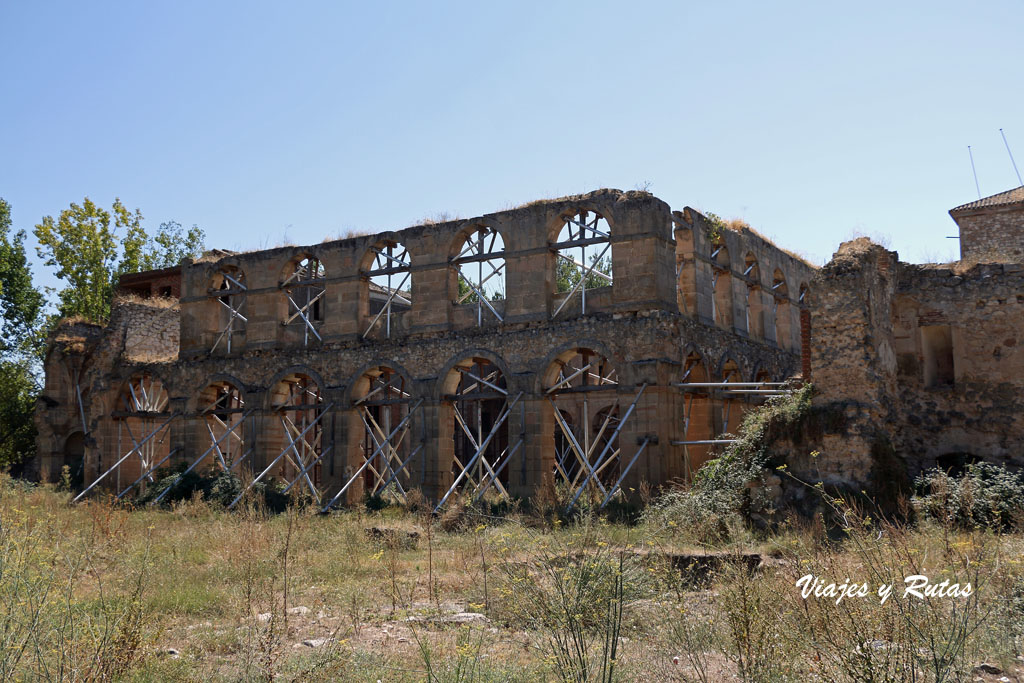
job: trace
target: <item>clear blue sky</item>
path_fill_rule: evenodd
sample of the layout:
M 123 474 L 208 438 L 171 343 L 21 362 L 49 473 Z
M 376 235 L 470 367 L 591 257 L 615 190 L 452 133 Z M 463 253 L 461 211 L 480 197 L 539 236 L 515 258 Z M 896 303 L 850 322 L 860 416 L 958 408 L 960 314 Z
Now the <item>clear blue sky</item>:
M 746 220 L 774 239 L 820 263 L 855 232 L 886 236 L 904 260 L 948 259 L 957 252 L 948 208 L 976 198 L 966 146 L 973 145 L 983 195 L 1018 185 L 997 128 L 1003 127 L 1024 169 L 1024 4 L 1019 2 L 739 3 L 248 2 L 6 2 L 0 5 L 0 195 L 12 204 L 16 227 L 27 228 L 87 195 L 108 207 L 115 196 L 142 210 L 149 228 L 169 219 L 205 228 L 209 246 L 239 248 L 314 243 L 347 230 L 395 230 L 442 211 L 469 218 L 526 201 L 607 187 L 630 189 L 643 184 L 678 210 L 688 206 Z

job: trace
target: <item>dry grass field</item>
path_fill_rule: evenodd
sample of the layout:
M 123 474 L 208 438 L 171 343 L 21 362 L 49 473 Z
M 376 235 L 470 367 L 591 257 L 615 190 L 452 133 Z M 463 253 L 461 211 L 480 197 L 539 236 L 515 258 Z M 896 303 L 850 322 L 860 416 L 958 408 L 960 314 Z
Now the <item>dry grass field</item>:
M 201 500 L 184 501 L 167 510 L 123 508 L 96 501 L 71 507 L 69 494 L 4 478 L 0 482 L 0 675 L 3 680 L 76 680 L 609 681 L 895 681 L 1024 680 L 1024 537 L 923 522 L 914 528 L 884 525 L 837 503 L 842 528 L 827 533 L 822 520 L 783 524 L 771 534 L 733 528 L 711 540 L 684 527 L 667 509 L 629 526 L 584 513 L 569 521 L 514 512 L 497 518 L 461 508 L 438 518 L 410 509 L 354 510 L 323 516 L 297 507 L 276 515 L 250 509 L 227 513 Z M 871 582 L 868 597 L 803 599 L 795 582 L 809 573 L 833 582 Z M 973 586 L 970 597 L 902 597 L 903 578 L 915 574 Z M 885 582 L 896 584 L 892 597 L 882 605 L 873 587 Z

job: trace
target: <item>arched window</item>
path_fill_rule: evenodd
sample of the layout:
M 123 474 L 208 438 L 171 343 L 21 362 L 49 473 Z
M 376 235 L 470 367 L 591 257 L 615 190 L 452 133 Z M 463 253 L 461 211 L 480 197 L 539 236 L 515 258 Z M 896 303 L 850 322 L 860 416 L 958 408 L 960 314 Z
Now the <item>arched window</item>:
M 617 458 L 609 458 L 610 452 L 603 449 L 609 442 L 600 440 L 611 434 L 618 422 L 618 411 L 605 410 L 610 402 L 617 407 L 618 374 L 614 365 L 604 356 L 587 348 L 578 348 L 561 355 L 547 373 L 550 384 L 545 389 L 555 417 L 555 441 L 570 445 L 570 452 L 555 462 L 555 479 L 568 485 L 574 491 L 584 484 L 593 467 L 600 468 L 598 476 L 602 484 L 607 484 L 608 474 L 617 470 Z M 579 415 L 579 420 L 566 420 L 567 415 Z M 594 421 L 599 413 L 602 420 Z M 597 461 L 603 455 L 603 462 Z
M 230 382 L 222 380 L 207 385 L 200 394 L 198 405 L 198 418 L 203 424 L 202 431 L 209 439 L 204 441 L 205 451 L 202 457 L 212 454 L 211 465 L 225 471 L 239 468 L 252 451 L 246 444 L 243 425 L 247 412 L 244 398 L 240 389 Z
M 773 276 L 772 292 L 773 296 L 773 310 L 775 322 L 775 334 L 777 347 L 788 349 L 792 343 L 792 315 L 789 298 L 788 287 L 784 276 L 781 270 L 775 269 Z
M 457 305 L 475 305 L 478 326 L 482 325 L 485 317 L 492 316 L 501 322 L 504 318 L 499 310 L 500 305 L 494 303 L 505 299 L 505 273 L 504 244 L 501 236 L 495 228 L 479 224 L 466 234 L 458 254 L 452 261 L 452 267 L 456 270 L 458 289 L 455 301 Z
M 712 318 L 715 324 L 731 330 L 733 326 L 733 306 L 730 261 L 729 253 L 723 241 L 721 237 L 713 242 L 710 257 L 711 262 L 712 306 Z
M 438 510 L 457 489 L 475 501 L 491 490 L 503 499 L 511 500 L 507 489 L 509 476 L 508 467 L 513 455 L 523 445 L 520 439 L 511 444 L 508 421 L 512 410 L 521 397 L 521 393 L 510 399 L 504 374 L 491 360 L 483 357 L 468 357 L 454 365 L 445 379 L 445 394 L 443 398 L 453 421 L 453 458 L 450 468 L 455 480 L 437 506 Z
M 376 329 L 381 336 L 390 339 L 401 314 L 410 309 L 412 304 L 412 266 L 410 254 L 402 244 L 392 240 L 383 240 L 370 248 L 368 262 L 362 273 L 368 292 L 370 322 L 363 334 L 364 339 Z
M 288 302 L 288 312 L 283 325 L 301 325 L 303 330 L 303 344 L 308 345 L 311 340 L 322 341 L 318 328 L 323 321 L 323 307 L 325 292 L 326 272 L 321 262 L 316 257 L 305 255 L 291 261 L 279 286 Z
M 709 459 L 715 435 L 713 424 L 713 404 L 711 398 L 711 388 L 707 386 L 709 379 L 708 371 L 700 354 L 692 350 L 684 358 L 680 386 L 683 393 L 683 439 L 675 445 L 683 445 L 684 452 L 686 476 L 691 477 L 694 472 Z
M 760 284 L 760 274 L 758 262 L 754 254 L 749 251 L 745 257 L 744 271 L 743 275 L 746 281 L 747 290 L 746 311 L 746 328 L 749 336 L 753 338 L 764 338 L 762 294 Z
M 217 302 L 218 314 L 217 336 L 211 349 L 211 354 L 221 348 L 230 353 L 240 337 L 244 340 L 247 319 L 245 309 L 247 290 L 244 272 L 234 266 L 223 266 L 215 276 L 208 293 L 211 299 Z
M 323 418 L 326 411 L 325 401 L 320 387 L 313 378 L 299 371 L 288 375 L 277 382 L 271 391 L 271 407 L 274 421 L 267 427 L 267 439 L 281 452 L 268 468 L 287 484 L 284 489 L 284 493 L 295 486 L 312 497 L 317 504 L 321 503 L 321 459 L 329 451 L 325 448 Z
M 619 490 L 623 480 L 646 446 L 646 440 L 634 453 L 630 444 L 625 455 L 618 435 L 633 412 L 643 390 L 638 391 L 635 399 L 623 411 L 619 401 L 622 396 L 617 369 L 607 357 L 588 348 L 574 348 L 563 353 L 555 359 L 544 375 L 544 393 L 551 407 L 555 425 L 555 444 L 569 447 L 569 453 L 559 453 L 562 457 L 554 462 L 555 481 L 563 482 L 573 495 L 570 508 L 584 492 L 589 492 L 600 506 L 606 505 Z M 566 415 L 574 415 L 579 418 L 574 421 L 567 420 Z
M 365 492 L 371 496 L 387 496 L 403 501 L 411 482 L 409 467 L 412 458 L 422 449 L 422 444 L 413 445 L 411 436 L 412 416 L 419 402 L 414 403 L 404 376 L 388 366 L 383 365 L 370 369 L 362 375 L 354 391 L 359 397 L 354 403 L 364 432 L 360 445 L 363 461 L 361 466 Z
M 126 492 L 137 482 L 144 483 L 154 481 L 153 472 L 171 456 L 169 396 L 160 378 L 145 372 L 133 375 L 125 384 L 120 395 L 118 408 L 113 415 L 117 422 L 119 450 L 129 449 L 121 455 L 128 455 L 118 468 L 116 476 L 118 493 Z
M 597 212 L 582 210 L 563 217 L 563 224 L 551 249 L 555 255 L 555 291 L 557 304 L 552 314 L 552 318 L 558 315 L 578 293 L 580 299 L 580 311 L 584 316 L 587 312 L 587 291 L 613 284 L 611 244 L 611 228 L 603 216 Z

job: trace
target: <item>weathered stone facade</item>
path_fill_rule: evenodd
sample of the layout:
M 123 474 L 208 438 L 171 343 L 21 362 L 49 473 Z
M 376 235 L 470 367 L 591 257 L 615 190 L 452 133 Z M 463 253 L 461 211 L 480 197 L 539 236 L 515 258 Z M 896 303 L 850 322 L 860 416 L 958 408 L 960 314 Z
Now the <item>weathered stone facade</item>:
M 786 455 L 802 476 L 879 491 L 933 467 L 957 467 L 975 459 L 1024 467 L 1024 258 L 1015 263 L 916 265 L 899 262 L 897 254 L 863 238 L 842 244 L 832 260 L 812 279 L 809 311 L 811 318 L 811 379 L 817 391 L 816 411 L 829 416 L 829 426 L 803 440 Z M 806 456 L 812 449 L 821 452 L 813 461 Z
M 961 259 L 976 262 L 1021 262 L 1024 258 L 1024 186 L 951 209 L 949 213 L 959 226 Z
M 118 305 L 107 327 L 60 327 L 46 361 L 47 383 L 37 416 L 41 475 L 52 479 L 83 443 L 85 482 L 109 472 L 101 485 L 119 493 L 158 465 L 209 457 L 203 465 L 244 463 L 245 471 L 316 489 L 327 500 L 345 488 L 340 500 L 354 500 L 394 482 L 438 500 L 458 483 L 528 496 L 553 478 L 579 482 L 589 465 L 565 453 L 586 451 L 606 489 L 655 485 L 686 476 L 708 457 L 709 445 L 673 443 L 707 440 L 737 424 L 745 404 L 706 392 L 682 392 L 678 383 L 783 380 L 800 372 L 801 316 L 814 268 L 746 229 L 722 229 L 691 209 L 676 212 L 648 193 L 601 190 L 591 194 L 541 202 L 481 217 L 317 244 L 221 256 L 182 264 L 180 306 L 141 302 Z M 503 296 L 478 296 L 469 273 L 481 272 L 484 263 L 504 280 Z M 581 275 L 566 281 L 559 263 L 581 262 Z M 485 239 L 500 240 L 504 248 L 483 254 Z M 589 249 L 610 260 L 601 274 Z

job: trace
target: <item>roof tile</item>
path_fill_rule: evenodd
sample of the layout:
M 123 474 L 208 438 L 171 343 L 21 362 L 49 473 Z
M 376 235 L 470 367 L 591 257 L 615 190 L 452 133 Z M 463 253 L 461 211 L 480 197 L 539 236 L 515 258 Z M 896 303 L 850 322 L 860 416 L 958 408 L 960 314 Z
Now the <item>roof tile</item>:
M 1018 203 L 1024 203 L 1024 184 L 1022 186 L 968 203 L 956 207 L 950 210 L 950 213 L 968 210 L 985 208 Z

